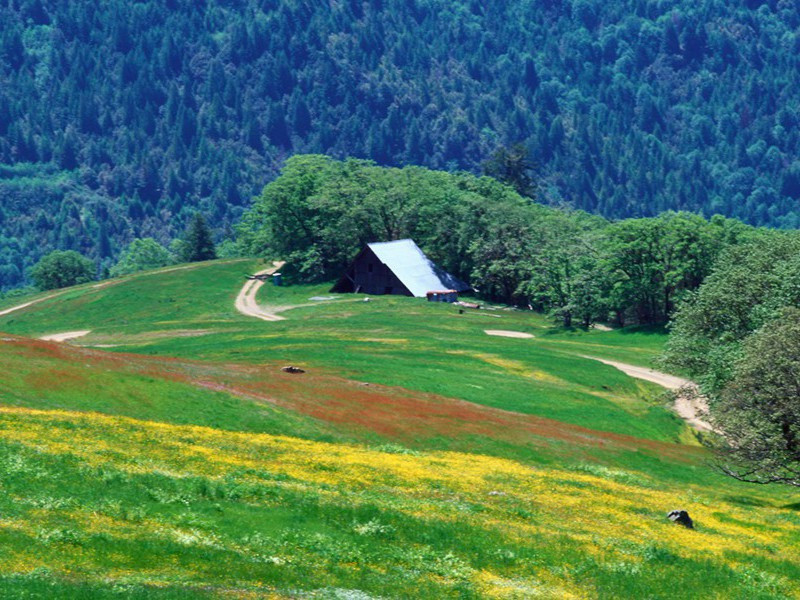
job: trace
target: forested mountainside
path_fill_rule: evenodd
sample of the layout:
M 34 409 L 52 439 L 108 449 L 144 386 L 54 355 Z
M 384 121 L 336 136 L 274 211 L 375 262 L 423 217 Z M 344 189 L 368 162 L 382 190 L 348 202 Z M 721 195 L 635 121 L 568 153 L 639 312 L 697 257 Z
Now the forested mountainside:
M 800 9 L 794 0 L 658 0 L 515 0 L 496 2 L 436 0 L 324 3 L 270 0 L 173 0 L 130 2 L 0 0 L 0 287 L 20 285 L 29 266 L 48 248 L 77 249 L 105 264 L 134 236 L 154 235 L 165 243 L 197 208 L 207 214 L 221 236 L 290 154 L 309 152 L 368 158 L 385 165 L 419 164 L 435 168 L 476 171 L 496 148 L 523 141 L 536 165 L 539 200 L 555 204 L 565 203 L 610 217 L 653 215 L 670 208 L 722 214 L 755 223 L 789 227 L 800 225 L 800 32 Z

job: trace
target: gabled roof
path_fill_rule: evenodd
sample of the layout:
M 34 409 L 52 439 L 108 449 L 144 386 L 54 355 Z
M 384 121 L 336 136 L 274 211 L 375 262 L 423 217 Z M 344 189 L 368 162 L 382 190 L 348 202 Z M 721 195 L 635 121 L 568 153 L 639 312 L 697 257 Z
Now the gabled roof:
M 367 244 L 381 262 L 391 270 L 409 291 L 413 295 L 417 297 L 425 297 L 427 292 L 435 290 L 446 290 L 467 291 L 471 289 L 469 285 L 463 282 L 436 266 L 410 238 L 396 241 Z

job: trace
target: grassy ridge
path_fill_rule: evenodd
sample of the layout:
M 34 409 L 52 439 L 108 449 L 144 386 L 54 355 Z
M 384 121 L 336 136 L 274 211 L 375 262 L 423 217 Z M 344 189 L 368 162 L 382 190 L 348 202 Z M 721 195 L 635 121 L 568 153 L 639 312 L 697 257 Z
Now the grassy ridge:
M 58 331 L 93 329 L 130 333 L 174 329 L 178 327 L 217 326 L 240 317 L 233 308 L 233 302 L 244 275 L 255 268 L 257 261 L 240 259 L 183 265 L 145 272 L 59 291 L 47 292 L 26 298 L 9 299 L 0 304 L 0 311 L 31 301 L 36 302 L 33 306 L 1 317 L 3 331 L 36 337 Z

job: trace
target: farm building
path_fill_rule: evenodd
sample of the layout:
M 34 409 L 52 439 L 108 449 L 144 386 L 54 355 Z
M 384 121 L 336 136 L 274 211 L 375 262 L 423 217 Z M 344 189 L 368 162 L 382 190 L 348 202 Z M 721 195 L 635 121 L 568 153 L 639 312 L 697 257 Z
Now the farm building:
M 426 298 L 431 301 L 452 302 L 456 300 L 458 293 L 471 290 L 470 286 L 436 266 L 410 238 L 396 241 L 368 244 L 356 257 L 331 291 L 341 293 L 353 292 L 375 295 L 388 294 L 412 296 Z

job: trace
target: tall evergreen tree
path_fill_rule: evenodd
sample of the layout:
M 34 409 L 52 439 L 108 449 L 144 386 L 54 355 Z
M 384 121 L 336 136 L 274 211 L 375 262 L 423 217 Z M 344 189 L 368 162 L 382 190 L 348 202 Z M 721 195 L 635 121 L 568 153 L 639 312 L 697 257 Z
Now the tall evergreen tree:
M 204 217 L 199 213 L 195 213 L 188 226 L 183 241 L 181 255 L 181 259 L 185 262 L 195 262 L 199 261 L 212 260 L 216 258 L 216 250 L 211 231 Z

